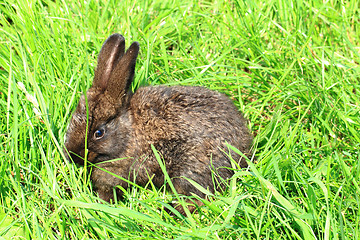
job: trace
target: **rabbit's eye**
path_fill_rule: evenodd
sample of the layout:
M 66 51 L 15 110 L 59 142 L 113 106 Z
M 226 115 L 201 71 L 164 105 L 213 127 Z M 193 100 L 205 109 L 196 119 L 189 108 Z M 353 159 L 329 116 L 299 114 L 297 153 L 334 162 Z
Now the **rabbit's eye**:
M 104 136 L 105 132 L 105 129 L 99 129 L 95 131 L 94 136 L 96 139 L 100 139 Z

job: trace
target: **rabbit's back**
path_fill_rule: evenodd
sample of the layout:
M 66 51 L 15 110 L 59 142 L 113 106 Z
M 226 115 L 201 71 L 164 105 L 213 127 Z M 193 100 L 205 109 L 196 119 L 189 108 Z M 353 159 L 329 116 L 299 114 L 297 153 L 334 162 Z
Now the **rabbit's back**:
M 198 180 L 202 180 L 206 176 L 208 182 L 210 175 L 208 171 L 210 164 L 215 168 L 226 167 L 231 167 L 230 161 L 226 154 L 229 153 L 226 146 L 227 143 L 237 148 L 245 154 L 249 154 L 252 138 L 247 127 L 246 121 L 228 97 L 220 93 L 201 87 L 179 86 L 169 87 L 163 86 L 149 87 L 139 88 L 132 98 L 130 105 L 130 109 L 135 137 L 139 141 L 137 145 L 149 150 L 149 145 L 153 144 L 157 150 L 161 153 L 168 167 L 169 173 L 181 176 L 186 172 L 196 171 L 201 176 L 195 177 L 191 174 L 190 178 Z M 233 173 L 227 170 L 223 170 L 221 175 L 225 178 L 229 178 Z M 240 160 L 239 156 L 231 151 L 234 160 Z M 240 165 L 246 167 L 246 160 L 241 160 Z M 144 154 L 152 154 L 143 150 Z

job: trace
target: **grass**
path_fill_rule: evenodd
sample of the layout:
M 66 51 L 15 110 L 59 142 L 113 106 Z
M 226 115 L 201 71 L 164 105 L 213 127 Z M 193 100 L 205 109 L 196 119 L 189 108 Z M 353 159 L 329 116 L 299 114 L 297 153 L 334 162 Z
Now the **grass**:
M 144 238 L 245 239 L 360 239 L 360 234 L 360 165 L 359 161 L 360 119 L 360 9 L 358 0 L 340 1 L 252 1 L 230 0 L 206 1 L 93 1 L 7 0 L 0 3 L 0 193 L 0 236 L 8 239 L 14 236 L 32 239 Z M 140 41 L 141 50 L 137 64 L 134 88 L 145 84 L 190 85 L 202 85 L 227 94 L 250 121 L 249 126 L 255 136 L 254 147 L 258 161 L 250 166 L 248 171 L 238 170 L 225 194 L 217 193 L 195 213 L 174 218 L 161 209 L 171 200 L 171 193 L 154 187 L 128 189 L 125 200 L 112 205 L 102 203 L 92 191 L 85 169 L 77 167 L 65 161 L 61 151 L 68 120 L 81 94 L 90 86 L 98 53 L 104 40 L 114 31 L 123 34 L 128 42 Z

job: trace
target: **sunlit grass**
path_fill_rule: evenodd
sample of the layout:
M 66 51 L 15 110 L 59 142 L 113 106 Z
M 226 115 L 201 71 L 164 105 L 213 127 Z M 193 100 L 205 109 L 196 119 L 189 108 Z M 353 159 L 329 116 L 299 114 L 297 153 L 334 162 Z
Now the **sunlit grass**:
M 0 235 L 6 238 L 18 236 L 30 239 L 66 238 L 144 238 L 255 239 L 358 239 L 360 235 L 359 196 L 360 95 L 360 13 L 357 1 L 237 1 L 220 0 L 211 2 L 185 1 L 30 1 L 19 0 L 0 3 L 0 139 Z M 255 137 L 254 146 L 257 162 L 250 165 L 248 171 L 237 170 L 226 193 L 217 193 L 205 200 L 197 213 L 174 217 L 164 210 L 175 197 L 171 189 L 156 189 L 151 183 L 145 188 L 132 188 L 125 192 L 125 199 L 114 204 L 104 204 L 94 194 L 85 170 L 65 161 L 62 150 L 67 123 L 81 94 L 91 85 L 97 55 L 104 40 L 113 32 L 124 34 L 128 47 L 131 41 L 140 41 L 141 50 L 137 64 L 134 89 L 141 85 L 202 85 L 227 94 L 249 120 L 249 126 Z

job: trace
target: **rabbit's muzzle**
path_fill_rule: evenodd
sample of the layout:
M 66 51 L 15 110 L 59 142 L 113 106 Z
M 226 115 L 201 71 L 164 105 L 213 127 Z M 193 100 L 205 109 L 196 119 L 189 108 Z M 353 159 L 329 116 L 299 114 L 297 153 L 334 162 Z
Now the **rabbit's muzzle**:
M 67 147 L 63 149 L 63 151 L 67 161 L 75 163 L 75 164 L 84 165 L 84 163 L 85 149 L 79 150 L 81 151 L 76 151 L 76 153 L 70 148 Z

